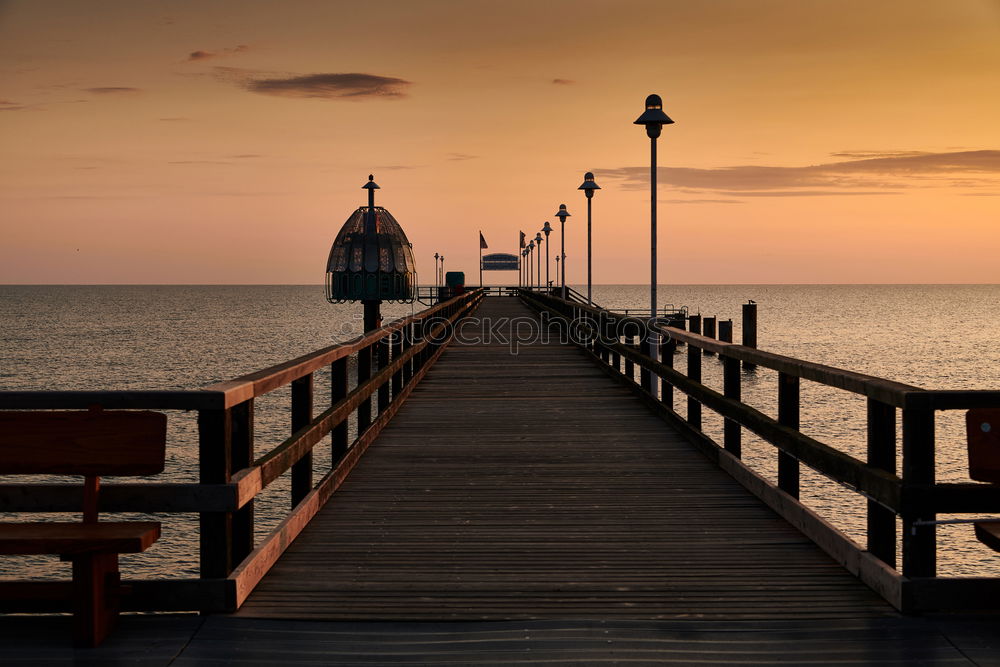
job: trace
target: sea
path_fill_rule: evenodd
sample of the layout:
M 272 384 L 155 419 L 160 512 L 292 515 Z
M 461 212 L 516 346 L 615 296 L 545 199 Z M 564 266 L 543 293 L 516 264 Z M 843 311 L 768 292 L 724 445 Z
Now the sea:
M 116 285 L 112 286 L 18 286 L 0 286 L 0 390 L 75 390 L 194 389 L 260 369 L 357 336 L 361 331 L 361 304 L 328 304 L 321 286 Z M 686 307 L 690 312 L 734 321 L 735 339 L 739 342 L 741 304 L 753 299 L 758 305 L 758 345 L 761 349 L 932 389 L 1000 389 L 1000 285 L 659 285 L 658 304 Z M 865 398 L 808 382 L 802 383 L 801 429 L 811 437 L 863 459 L 865 451 Z M 197 516 L 163 513 L 152 517 L 164 523 L 164 537 L 145 554 L 123 556 L 123 576 L 150 578 L 197 577 Z M 803 467 L 802 500 L 863 546 L 865 498 Z M 968 522 L 939 525 L 939 574 L 949 576 L 1000 576 L 1000 556 L 978 543 Z M 169 412 L 167 469 L 153 481 L 197 482 L 196 413 Z M 963 411 L 937 413 L 937 476 L 941 481 L 969 481 Z M 255 401 L 256 453 L 261 455 L 289 435 L 289 392 L 287 386 Z M 262 539 L 283 517 L 290 506 L 287 474 L 258 498 L 255 508 L 257 539 Z M 66 564 L 53 557 L 0 557 L 0 577 L 43 579 L 67 575 Z M 768 414 L 776 415 L 777 373 L 760 368 L 743 372 L 743 400 Z M 649 304 L 649 287 L 640 285 L 594 285 L 593 303 L 612 309 L 642 309 Z M 776 480 L 776 449 L 746 432 L 743 458 L 763 476 Z M 721 362 L 709 356 L 703 362 L 703 382 L 722 390 Z M 387 322 L 424 308 L 416 304 L 383 304 L 383 316 Z M 722 419 L 705 410 L 705 431 L 721 443 Z M 317 446 L 315 464 L 317 479 L 329 465 L 329 447 Z M 66 519 L 63 515 L 41 514 L 32 519 Z M 680 353 L 674 365 L 683 371 L 686 355 Z M 120 519 L 140 519 L 148 515 L 126 514 Z M 942 521 L 973 517 L 940 515 Z M 316 387 L 328 386 L 320 372 Z M 23 480 L 0 477 L 0 484 Z M 19 517 L 0 513 L 0 521 Z

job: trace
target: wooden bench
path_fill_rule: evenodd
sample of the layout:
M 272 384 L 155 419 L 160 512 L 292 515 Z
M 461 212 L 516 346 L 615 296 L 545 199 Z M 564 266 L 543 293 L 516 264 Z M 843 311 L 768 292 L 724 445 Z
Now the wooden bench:
M 159 522 L 98 522 L 98 503 L 100 475 L 148 475 L 162 472 L 165 460 L 166 415 L 153 412 L 105 412 L 96 408 L 89 411 L 57 412 L 0 412 L 0 474 L 84 475 L 82 511 L 83 522 L 36 522 L 0 523 L 0 554 L 57 554 L 72 563 L 73 589 L 74 638 L 76 645 L 92 647 L 100 644 L 112 628 L 118 615 L 121 590 L 118 557 L 120 553 L 141 553 L 160 537 Z
M 1000 409 L 992 408 L 983 408 L 967 411 L 966 418 L 969 464 L 969 474 L 971 479 L 996 484 L 1000 483 Z M 1000 521 L 982 521 L 974 523 L 975 533 L 978 540 L 996 551 L 1000 551 Z

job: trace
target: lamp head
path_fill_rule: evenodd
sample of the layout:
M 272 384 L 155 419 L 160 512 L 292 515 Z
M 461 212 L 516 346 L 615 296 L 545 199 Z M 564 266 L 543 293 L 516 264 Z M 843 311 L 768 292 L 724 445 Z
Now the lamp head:
M 535 239 L 535 242 L 540 246 L 541 243 L 543 239 L 541 232 L 537 232 Z
M 527 247 L 529 251 L 529 252 L 534 250 L 535 244 L 534 240 L 529 241 L 529 242 Z
M 651 138 L 655 138 L 659 137 L 662 126 L 668 124 L 674 124 L 673 120 L 663 112 L 661 97 L 655 94 L 651 94 L 646 98 L 645 107 L 645 112 L 633 123 L 646 126 L 647 135 Z
M 554 215 L 559 218 L 562 223 L 565 223 L 566 218 L 571 216 L 566 209 L 566 204 L 560 204 L 559 209 Z
M 363 185 L 362 189 L 372 190 L 381 188 L 373 180 L 373 175 L 370 173 L 368 182 Z
M 553 229 L 548 221 L 545 221 L 542 231 L 546 234 L 546 238 L 553 230 Z
M 584 181 L 582 185 L 578 187 L 579 190 L 583 190 L 588 199 L 592 198 L 595 190 L 602 188 L 596 184 L 593 172 L 585 172 Z

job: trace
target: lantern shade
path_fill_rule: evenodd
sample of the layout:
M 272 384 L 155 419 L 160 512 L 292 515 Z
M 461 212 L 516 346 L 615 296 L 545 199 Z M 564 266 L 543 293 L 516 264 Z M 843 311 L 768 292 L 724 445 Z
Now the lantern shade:
M 399 224 L 389 212 L 381 207 L 361 206 L 344 223 L 331 248 L 327 266 L 326 294 L 328 301 L 335 303 L 360 300 L 412 302 L 415 296 L 416 268 L 411 245 Z

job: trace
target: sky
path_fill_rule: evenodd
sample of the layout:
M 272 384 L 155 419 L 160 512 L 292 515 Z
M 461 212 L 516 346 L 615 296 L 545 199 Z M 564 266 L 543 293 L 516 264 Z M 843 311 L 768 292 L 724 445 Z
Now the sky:
M 658 93 L 673 120 L 658 139 L 659 283 L 1000 283 L 1000 0 L 703 0 L 514 0 L 328 1 L 0 1 L 0 284 L 316 284 L 322 282 L 330 243 L 354 209 L 367 201 L 362 186 L 371 172 L 380 186 L 376 202 L 394 214 L 413 244 L 422 283 L 433 282 L 435 252 L 476 283 L 481 230 L 492 252 L 517 252 L 518 231 L 533 236 L 564 202 L 571 214 L 566 224 L 567 282 L 586 281 L 586 204 L 578 187 L 589 170 L 601 187 L 593 201 L 594 283 L 649 282 L 649 140 L 634 122 L 648 93 Z M 487 274 L 486 283 L 516 283 L 516 273 Z

